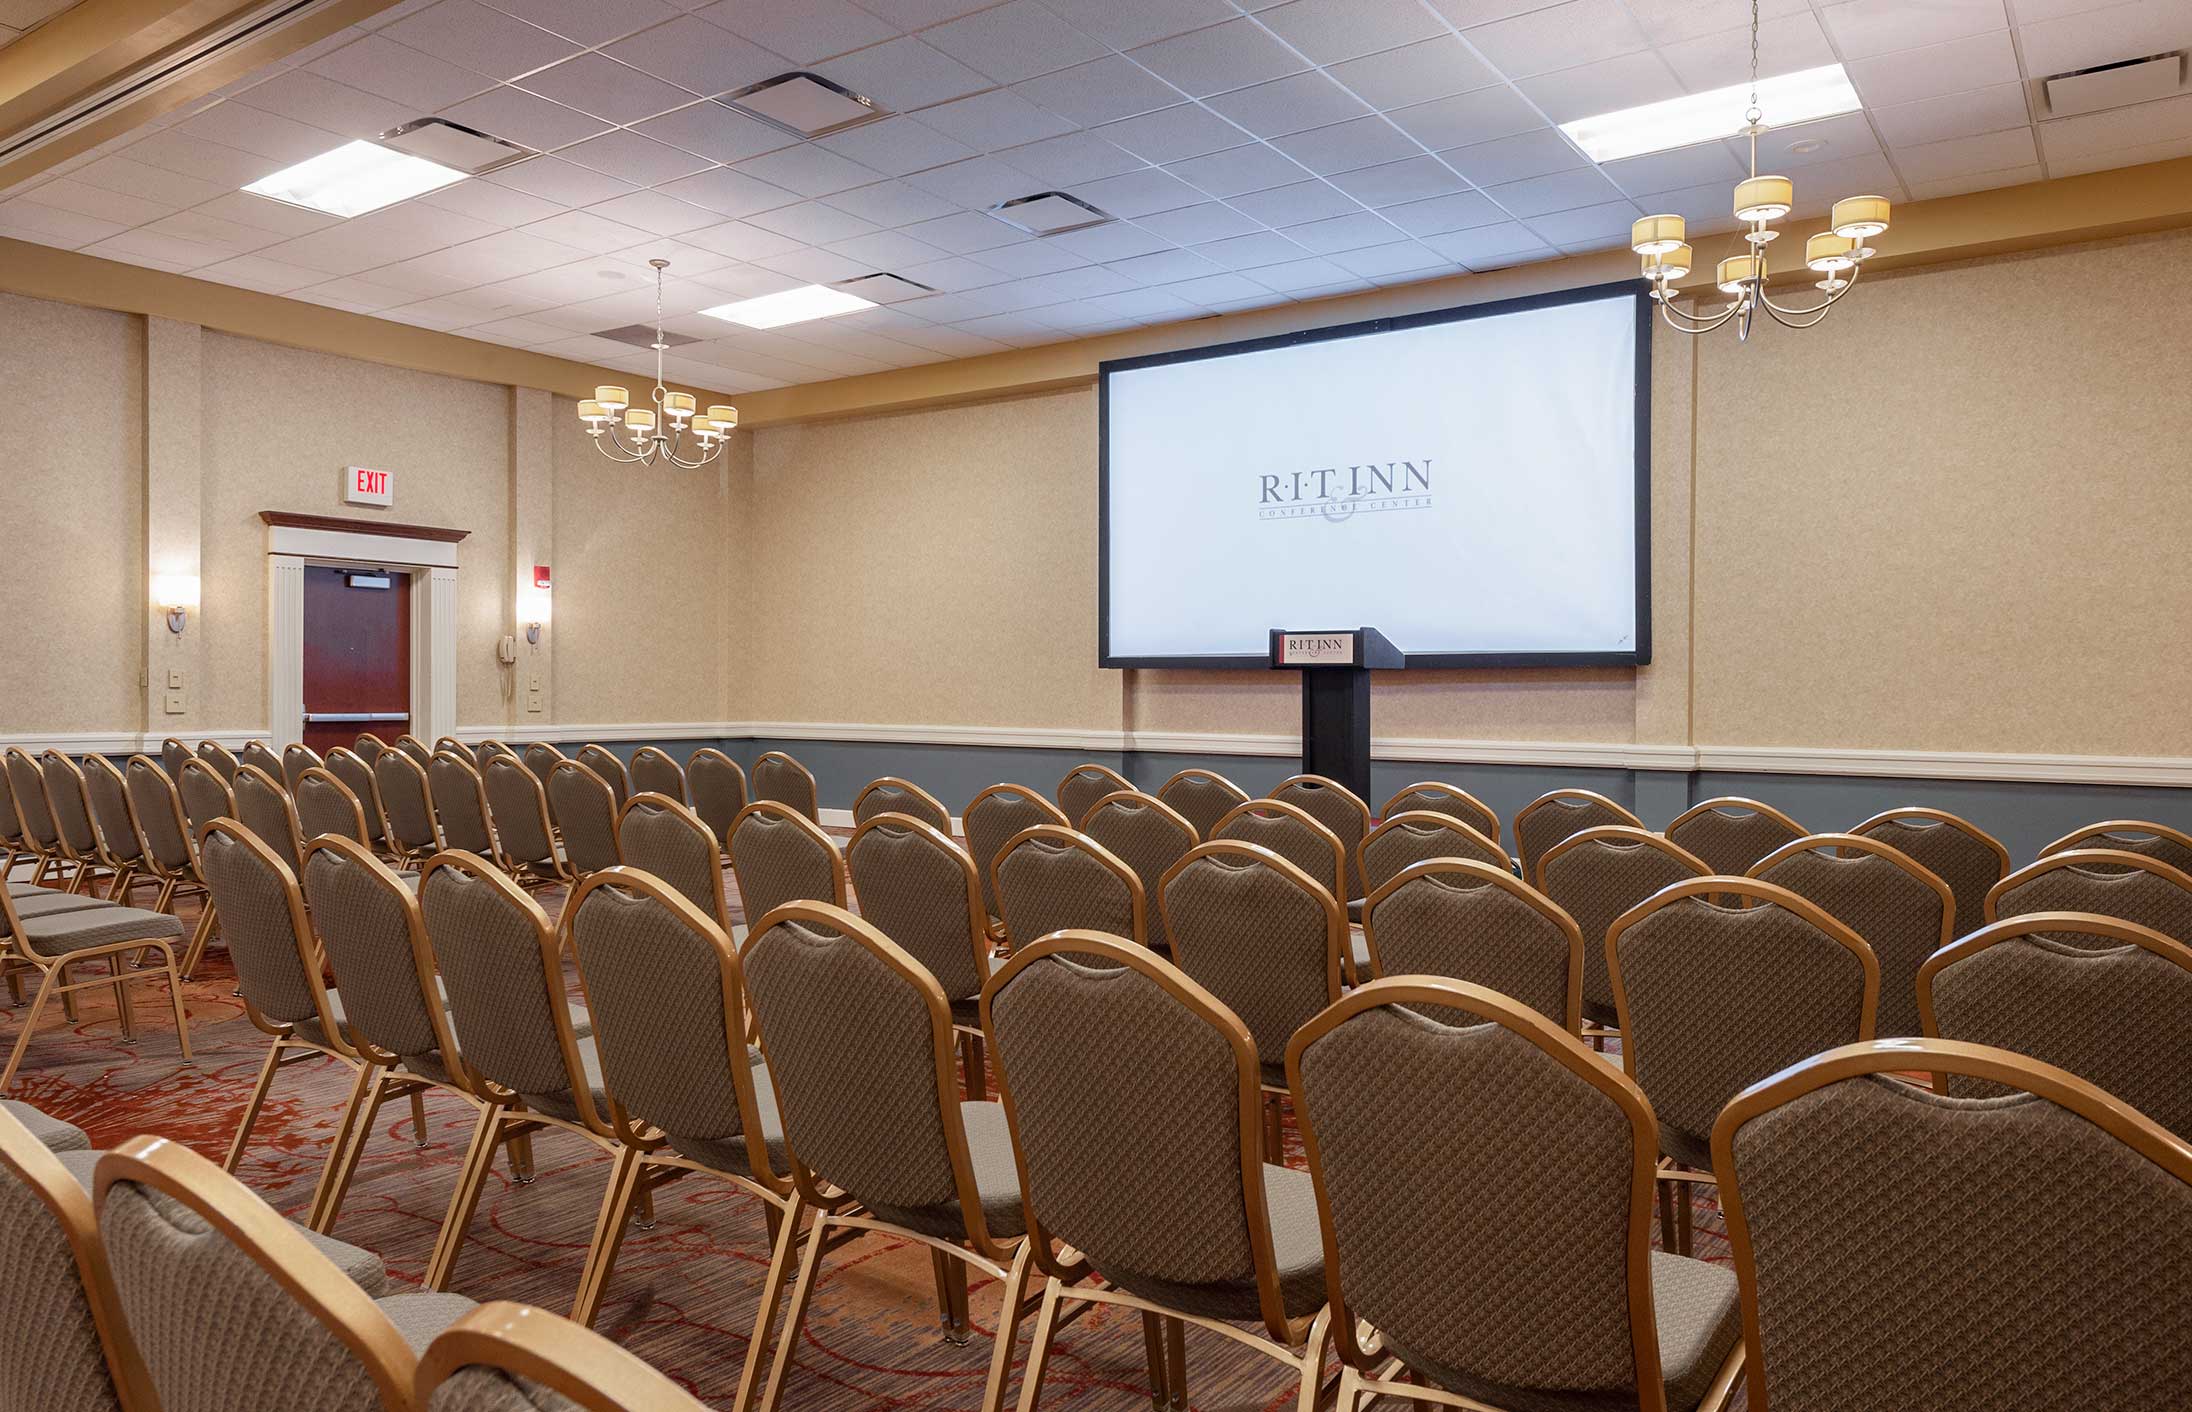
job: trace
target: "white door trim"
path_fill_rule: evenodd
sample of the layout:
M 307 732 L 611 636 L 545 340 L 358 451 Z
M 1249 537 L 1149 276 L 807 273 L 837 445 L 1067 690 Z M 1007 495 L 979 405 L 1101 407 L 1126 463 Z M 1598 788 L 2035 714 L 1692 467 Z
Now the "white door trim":
M 456 723 L 456 545 L 452 542 L 269 525 L 268 550 L 269 629 L 267 670 L 268 740 L 274 751 L 301 740 L 303 703 L 304 570 L 308 564 L 350 565 L 364 563 L 409 572 L 412 578 L 411 629 L 411 733 L 428 742 L 453 731 Z

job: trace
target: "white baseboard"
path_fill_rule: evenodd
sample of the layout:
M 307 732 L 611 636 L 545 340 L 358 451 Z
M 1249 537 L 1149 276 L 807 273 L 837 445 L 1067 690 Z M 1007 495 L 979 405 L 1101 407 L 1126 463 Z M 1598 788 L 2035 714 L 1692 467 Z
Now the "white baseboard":
M 2192 787 L 2192 757 L 2127 757 L 1958 752 L 1932 752 L 1784 747 L 1699 747 L 1696 752 L 1699 769 L 1730 771 L 2046 783 L 2077 783 L 2126 786 Z

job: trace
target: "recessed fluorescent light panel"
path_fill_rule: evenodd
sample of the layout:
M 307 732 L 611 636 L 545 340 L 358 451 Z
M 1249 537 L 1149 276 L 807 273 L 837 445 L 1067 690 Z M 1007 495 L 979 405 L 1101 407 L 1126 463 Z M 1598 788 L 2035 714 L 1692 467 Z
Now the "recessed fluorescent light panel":
M 885 111 L 869 99 L 816 74 L 796 71 L 773 77 L 724 97 L 720 101 L 800 137 L 812 138 L 833 133 L 883 116 Z
M 759 329 L 768 329 L 842 315 L 875 306 L 875 302 L 844 290 L 823 285 L 808 285 L 774 294 L 730 303 L 702 310 L 702 314 Z
M 1108 223 L 1116 218 L 1078 198 L 1065 193 L 1050 191 L 1013 199 L 989 208 L 990 213 L 1006 223 L 1038 236 L 1048 236 Z
M 463 180 L 469 173 L 360 139 L 277 172 L 243 188 L 246 192 L 340 217 L 353 217 Z
M 1601 163 L 1738 135 L 1745 129 L 1753 89 L 1745 83 L 1564 123 L 1560 129 L 1594 161 Z M 1760 80 L 1756 87 L 1758 107 L 1777 129 L 1859 110 L 1862 105 L 1841 64 L 1834 64 Z

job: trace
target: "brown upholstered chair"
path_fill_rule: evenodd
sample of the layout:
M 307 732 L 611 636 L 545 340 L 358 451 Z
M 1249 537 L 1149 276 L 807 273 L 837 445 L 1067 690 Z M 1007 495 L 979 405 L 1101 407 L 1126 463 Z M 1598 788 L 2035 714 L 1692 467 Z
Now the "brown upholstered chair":
M 1871 1040 L 1877 1012 L 1879 967 L 1871 948 L 1856 933 L 1807 900 L 1772 883 L 1714 875 L 1665 887 L 1627 912 L 1609 928 L 1607 950 L 1622 1037 L 1622 1068 L 1646 1092 L 1658 1120 L 1661 1151 L 1663 1246 L 1686 1255 L 1691 1245 L 1690 1185 L 1711 1179 L 1710 1134 L 1719 1111 L 1743 1089 L 1793 1063 L 1838 1045 Z
M 631 791 L 635 794 L 643 792 L 657 793 L 682 804 L 688 801 L 686 774 L 676 759 L 657 747 L 645 746 L 635 751 L 628 772 Z
M 1001 916 L 995 892 L 992 865 L 1006 844 L 1024 830 L 1044 823 L 1070 829 L 1073 823 L 1048 799 L 1027 787 L 1008 783 L 986 787 L 962 810 L 961 827 L 968 851 L 976 864 L 994 939 L 1003 939 Z
M 2168 1404 L 2192 1378 L 2192 1280 L 2192 1147 L 2085 1080 L 2027 1057 L 1956 1041 L 1895 1039 L 1844 1047 L 1812 1058 L 1742 1093 L 1719 1118 L 1712 1145 L 1745 1313 L 1749 1408 L 1782 1412 L 1898 1407 L 1943 1412 L 2013 1412 L 2023 1408 L 2142 1409 Z M 1913 1068 L 2011 1089 L 2007 1097 L 1960 1100 L 1886 1077 Z
M 54 1153 L 63 1153 L 89 1151 L 92 1147 L 88 1136 L 74 1125 L 50 1116 L 27 1104 L 16 1100 L 0 1099 L 0 1114 L 12 1120 L 24 1130 L 30 1138 Z
M 991 866 L 993 891 L 999 900 L 1007 949 L 1018 949 L 1054 931 L 1075 929 L 1099 931 L 1148 945 L 1147 897 L 1133 868 L 1085 835 L 1057 825 L 1044 824 L 1024 830 L 1001 848 Z
M 254 740 L 246 743 L 237 757 L 239 766 L 246 765 L 252 766 L 276 781 L 284 778 L 283 758 L 271 749 L 263 742 Z
M 108 898 L 126 902 L 140 875 L 149 872 L 125 777 L 105 755 L 87 754 L 80 764 L 85 794 L 96 833 L 98 856 L 111 875 Z
M 215 741 L 205 740 L 199 743 L 195 750 L 195 756 L 215 770 L 224 783 L 231 783 L 240 760 L 224 746 Z
M 920 820 L 949 835 L 952 827 L 948 809 L 928 791 L 908 780 L 886 776 L 870 781 L 856 796 L 852 809 L 853 821 L 857 825 L 881 813 L 895 813 Z
M 624 807 L 617 824 L 617 851 L 623 863 L 664 881 L 733 939 L 743 935 L 745 928 L 732 926 L 724 881 L 723 861 L 712 831 L 692 810 L 668 796 L 650 792 L 635 795 Z
M 621 1144 L 610 1196 L 601 1209 L 572 1318 L 591 1327 L 601 1305 L 636 1202 L 645 1213 L 653 1189 L 694 1172 L 717 1176 L 762 1201 L 772 1241 L 771 1285 L 778 1288 L 790 1261 L 800 1222 L 774 1094 L 759 1051 L 745 1043 L 746 994 L 738 952 L 725 932 L 667 884 L 637 869 L 618 867 L 590 874 L 576 889 L 564 911 L 592 1021 L 612 1126 Z M 761 1338 L 749 1343 L 743 1406 L 761 1360 Z
M 423 768 L 431 761 L 434 752 L 426 746 L 424 742 L 414 735 L 406 733 L 399 736 L 393 747 L 410 757 Z M 378 757 L 367 757 L 376 760 Z
M 161 742 L 159 761 L 172 780 L 178 777 L 183 763 L 194 755 L 191 747 L 179 738 L 170 736 Z
M 1286 1065 L 1321 1212 L 1331 1326 L 1343 1367 L 1338 1409 L 1381 1395 L 1467 1408 L 1623 1408 L 1678 1412 L 1725 1407 L 1744 1360 L 1737 1280 L 1725 1269 L 1650 1248 L 1657 1127 L 1643 1092 L 1552 1020 L 1492 988 L 1411 975 L 1371 982 L 1312 1019 L 1290 1042 Z M 1412 1193 L 1408 1219 L 1392 1219 L 1397 1194 Z M 1443 1297 L 1464 1287 L 1475 1293 L 1465 1302 Z
M 324 834 L 348 838 L 370 849 L 373 845 L 364 805 L 341 778 L 323 766 L 310 766 L 301 772 L 290 794 L 300 835 L 306 841 Z
M 442 842 L 426 769 L 408 749 L 385 751 L 372 762 L 376 791 L 383 811 L 385 840 L 389 852 L 402 862 L 418 862 L 441 850 Z
M 1956 898 L 1955 936 L 1965 935 L 1987 924 L 1984 907 L 1987 894 L 2012 868 L 2007 848 L 1976 825 L 1953 814 L 1929 808 L 1908 806 L 1879 813 L 1851 828 L 1849 832 L 1891 845 L 1945 881 Z
M 1331 830 L 1298 806 L 1271 799 L 1257 799 L 1241 804 L 1227 814 L 1213 830 L 1208 841 L 1228 840 L 1258 845 L 1269 849 L 1300 869 L 1341 903 L 1344 912 L 1347 901 L 1345 848 Z
M 833 839 L 807 816 L 779 800 L 760 798 L 746 806 L 734 823 L 729 853 L 742 915 L 751 919 L 788 901 L 804 900 L 848 906 L 848 880 L 844 858 Z
M 386 1281 L 372 1257 L 363 1271 L 346 1270 L 333 1255 L 366 1255 L 334 1241 L 316 1241 L 220 1169 L 174 1140 L 140 1136 L 101 1156 L 94 1169 L 94 1204 L 119 1303 L 160 1405 L 171 1412 L 228 1407 L 277 1407 L 296 1412 L 376 1412 L 409 1408 L 418 1347 L 475 1306 L 461 1295 L 415 1293 L 374 1296 Z
M 575 1412 L 706 1412 L 706 1408 L 660 1372 L 607 1339 L 545 1310 L 505 1301 L 491 1301 L 467 1313 L 435 1337 L 419 1357 L 411 1405 L 423 1412 L 532 1412 L 536 1408 Z
M 458 849 L 494 859 L 499 856 L 484 784 L 469 755 L 439 750 L 426 771 L 437 831 L 444 849 Z
M 566 885 L 577 880 L 557 844 L 544 787 L 519 757 L 505 750 L 487 756 L 481 782 L 489 807 L 497 850 L 493 860 L 523 887 L 534 888 Z
M 1613 991 L 1607 968 L 1607 933 L 1616 919 L 1663 887 L 1712 872 L 1702 861 L 1662 836 L 1632 826 L 1606 825 L 1581 830 L 1556 843 L 1541 857 L 1532 879 L 1537 889 L 1574 919 L 1584 942 L 1582 1012 L 1592 1028 L 1584 1033 L 1602 1042 L 1617 1026 Z
M 633 792 L 628 769 L 624 761 L 604 746 L 597 744 L 588 744 L 579 749 L 574 758 L 596 774 L 611 789 L 616 809 L 620 811 Z
M 2047 855 L 2000 880 L 1987 895 L 1983 911 L 1987 923 L 2040 911 L 2087 912 L 2134 922 L 2192 944 L 2192 877 L 2149 855 L 2102 849 L 2078 849 Z
M 1706 862 L 1715 874 L 1744 875 L 1761 859 L 1788 843 L 1807 836 L 1809 831 L 1782 812 L 1757 800 L 1732 796 L 1704 800 L 1676 817 L 1663 832 L 1670 840 Z
M 237 820 L 267 843 L 295 871 L 302 867 L 302 840 L 300 826 L 287 792 L 276 778 L 254 764 L 240 764 L 233 785 Z
M 1066 931 L 1015 953 L 985 988 L 982 1010 L 1012 1131 L 1035 1270 L 1045 1277 L 1042 1303 L 1023 1377 L 1022 1406 L 1036 1406 L 1061 1312 L 1068 1303 L 1109 1305 L 1142 1313 L 1154 1403 L 1189 1406 L 1184 1339 L 1187 1324 L 1220 1333 L 1283 1365 L 1303 1387 L 1302 1408 L 1314 1408 L 1328 1336 L 1324 1263 L 1314 1186 L 1309 1174 L 1262 1162 L 1258 1117 L 1262 1065 L 1247 1026 L 1207 989 L 1151 951 L 1115 937 Z M 1104 1274 L 1104 1285 L 1077 1287 L 1081 1257 Z M 1077 1252 L 1071 1264 L 1052 1242 Z
M 617 804 L 613 788 L 585 765 L 575 760 L 562 760 L 551 768 L 546 789 L 550 811 L 560 835 L 566 862 L 578 878 L 622 863 L 617 841 Z
M 705 747 L 695 751 L 687 763 L 686 772 L 693 808 L 715 834 L 719 848 L 727 848 L 731 826 L 748 801 L 746 774 L 736 761 L 719 749 Z
M 142 754 L 130 758 L 123 773 L 139 835 L 143 866 L 162 885 L 151 910 L 172 913 L 177 896 L 203 892 L 193 840 L 174 781 L 159 764 Z
M 2035 913 L 2000 921 L 1956 942 L 1927 960 L 1916 981 L 1918 1004 L 1926 1036 L 1990 1045 L 2031 1057 L 2078 1074 L 2192 1144 L 2192 979 L 2192 947 L 2144 926 L 2093 914 Z M 1942 1075 L 1951 1096 L 1982 1097 L 2002 1091 L 1966 1077 Z
M 760 1409 L 777 1412 L 826 1250 L 874 1232 L 929 1248 L 948 1339 L 963 1344 L 968 1337 L 967 1271 L 977 1270 L 1003 1282 L 1002 1305 L 981 1406 L 984 1412 L 1001 1412 L 1018 1324 L 1029 1311 L 1024 1293 L 1030 1256 L 1010 1129 L 1001 1104 L 961 1100 L 954 1056 L 953 1024 L 945 991 L 923 964 L 863 919 L 824 903 L 792 902 L 757 918 L 741 955 L 800 1202 L 816 1212 Z M 763 1333 L 776 1290 L 763 1290 Z
M 530 1170 L 530 1137 L 541 1130 L 575 1133 L 612 1158 L 619 1150 L 589 1026 L 565 999 L 560 939 L 545 913 L 512 879 L 478 856 L 452 850 L 430 859 L 418 882 L 419 911 L 438 976 L 446 988 L 451 1022 L 471 1091 L 483 1104 L 423 1283 L 431 1290 L 448 1288 L 498 1147 L 509 1147 L 513 1171 Z
M 233 820 L 209 823 L 199 842 L 199 858 L 212 904 L 225 904 L 235 919 L 228 925 L 228 943 L 247 1020 L 271 1040 L 223 1164 L 225 1171 L 236 1170 L 278 1072 L 314 1056 L 334 1059 L 360 1078 L 366 1064 L 342 1030 L 343 1012 L 339 998 L 322 982 L 322 953 L 296 876 L 265 841 Z M 346 1107 L 308 1212 L 316 1216 L 327 1192 L 328 1178 L 350 1141 L 353 1109 Z
M 99 883 L 102 872 L 119 881 L 119 872 L 110 867 L 103 852 L 92 816 L 83 772 L 73 759 L 57 750 L 49 749 L 40 756 L 39 771 L 47 807 L 55 826 L 57 846 L 73 871 L 67 891 L 97 898 L 100 894 Z
M 1322 883 L 1266 847 L 1222 839 L 1199 845 L 1164 876 L 1159 897 L 1179 968 L 1237 1015 L 1253 1038 L 1265 1092 L 1265 1159 L 1280 1161 L 1285 1045 L 1302 1024 L 1339 996 L 1348 932 L 1344 910 Z
M 767 751 L 757 757 L 750 778 L 751 795 L 754 802 L 771 801 L 786 805 L 812 822 L 819 822 L 818 792 L 814 776 L 806 767 L 790 755 L 780 751 Z
M 1054 791 L 1054 798 L 1069 821 L 1077 823 L 1093 805 L 1111 793 L 1134 790 L 1133 784 L 1118 772 L 1098 763 L 1091 762 L 1075 766 L 1060 779 Z
M 281 755 L 282 772 L 281 777 L 286 787 L 294 794 L 298 783 L 306 769 L 324 768 L 325 762 L 318 752 L 300 743 L 286 745 Z
M 2137 820 L 2110 820 L 2081 828 L 2056 840 L 2040 850 L 2040 857 L 2071 850 L 2116 850 L 2144 855 L 2165 863 L 2181 872 L 2192 874 L 2192 835 L 2159 823 Z
M 1539 877 L 1539 864 L 1546 852 L 1559 842 L 1587 828 L 1616 825 L 1644 829 L 1642 820 L 1618 803 L 1597 792 L 1578 789 L 1558 789 L 1542 795 L 1517 812 L 1510 825 L 1515 844 L 1514 855 L 1525 879 L 1533 881 Z
M 496 755 L 506 755 L 516 759 L 522 764 L 523 756 L 506 741 L 490 737 L 481 739 L 474 751 L 475 758 L 482 769 Z
M 456 1096 L 476 1110 L 485 1106 L 471 1087 L 450 1023 L 416 896 L 392 870 L 355 841 L 325 835 L 308 845 L 301 881 L 321 950 L 339 988 L 344 1033 L 364 1062 L 339 1129 L 348 1139 L 332 1162 L 311 1227 L 324 1234 L 334 1229 L 354 1172 L 374 1134 L 378 1111 L 390 1098 L 410 1098 L 415 1144 L 426 1141 L 425 1097 L 430 1091 Z
M 1445 977 L 1496 990 L 1532 1008 L 1571 1033 L 1580 1035 L 1585 943 L 1575 921 L 1566 912 L 1501 867 L 1465 858 L 1443 857 L 1412 864 L 1382 883 L 1366 902 L 1362 929 L 1367 955 L 1362 977 L 1424 975 Z
M 73 871 L 64 852 L 47 797 L 42 770 L 37 760 L 21 747 L 9 747 L 4 758 L 21 831 L 22 848 L 30 853 L 35 861 L 30 881 L 33 886 L 45 885 L 50 877 L 57 880 Z M 76 878 L 69 876 L 67 891 L 79 891 Z
M 388 749 L 393 748 L 379 736 L 368 732 L 357 735 L 349 748 L 369 765 Z
M 922 965 L 939 984 L 958 1030 L 969 1098 L 981 1099 L 988 1090 L 978 1008 L 979 993 L 990 972 L 987 923 L 977 871 L 970 855 L 938 828 L 908 815 L 876 814 L 857 827 L 844 850 L 851 885 L 859 900 L 862 916 Z
M 1146 900 L 1155 897 L 1164 875 L 1200 841 L 1194 825 L 1156 797 L 1133 791 L 1122 791 L 1105 797 L 1090 808 L 1081 821 L 1080 831 L 1130 867 L 1140 882 Z M 1159 911 L 1149 907 L 1146 922 L 1149 944 L 1169 952 L 1171 943 Z
M 1233 808 L 1250 797 L 1242 788 L 1222 775 L 1209 770 L 1190 768 L 1174 773 L 1157 791 L 1157 797 L 1190 822 L 1196 830 L 1198 842 L 1207 840 L 1218 822 Z
M 1457 786 L 1441 781 L 1423 781 L 1409 786 L 1395 793 L 1378 813 L 1381 820 L 1408 812 L 1429 812 L 1449 815 L 1467 824 L 1486 837 L 1496 841 L 1502 837 L 1503 830 L 1496 812 L 1473 795 Z
M 385 820 L 381 806 L 373 768 L 358 752 L 342 747 L 335 747 L 327 752 L 325 768 L 341 782 L 357 803 L 362 813 L 367 842 L 378 851 L 388 851 Z M 302 804 L 300 800 L 300 821 L 302 821 Z
M 21 823 L 15 807 L 12 787 L 9 781 L 4 755 L 0 755 L 0 883 L 12 879 L 17 860 L 28 851 Z
M 1373 825 L 1368 804 L 1337 781 L 1311 774 L 1296 775 L 1269 792 L 1268 799 L 1294 805 L 1324 825 L 1340 841 L 1345 869 L 1342 892 L 1337 894 L 1343 903 L 1364 898 L 1368 894 L 1359 867 L 1358 849 Z
M 1512 862 L 1493 836 L 1486 835 L 1454 813 L 1420 810 L 1389 813 L 1357 846 L 1357 870 L 1369 891 L 1376 891 L 1410 865 L 1438 858 L 1464 858 L 1512 873 Z
M 521 757 L 527 768 L 533 771 L 545 788 L 550 770 L 565 758 L 562 751 L 552 744 L 545 742 L 533 742 L 526 746 Z
M 112 988 L 116 996 L 120 1028 L 125 1039 L 135 1037 L 135 1023 L 128 986 L 141 982 L 167 981 L 183 1062 L 192 1060 L 189 1037 L 172 946 L 181 939 L 181 926 L 171 915 L 111 904 L 97 904 L 64 911 L 36 911 L 0 888 L 0 953 L 11 973 L 38 975 L 38 986 L 29 1011 L 20 1019 L 17 1037 L 0 1078 L 0 1094 L 12 1084 L 50 998 L 61 996 L 66 1010 L 73 1010 L 73 995 L 88 988 Z M 104 959 L 111 971 L 109 976 L 85 978 L 75 968 Z
M 1876 1038 L 1920 1033 L 1916 977 L 1926 960 L 1954 939 L 1955 900 L 1948 884 L 1886 842 L 1860 835 L 1825 834 L 1806 837 L 1783 846 L 1754 865 L 1748 875 L 1785 887 L 1819 906 L 1865 939 L 1879 962 L 1881 979 Z
M 232 791 L 213 765 L 195 757 L 186 762 L 176 782 L 190 834 L 199 837 L 207 824 L 218 818 L 237 818 L 237 808 Z M 219 927 L 218 908 L 210 896 L 182 959 L 180 973 L 186 978 L 192 977 Z
M 452 736 L 445 735 L 437 739 L 433 747 L 433 752 L 437 755 L 445 751 L 455 754 L 477 768 L 480 762 L 478 749 Z

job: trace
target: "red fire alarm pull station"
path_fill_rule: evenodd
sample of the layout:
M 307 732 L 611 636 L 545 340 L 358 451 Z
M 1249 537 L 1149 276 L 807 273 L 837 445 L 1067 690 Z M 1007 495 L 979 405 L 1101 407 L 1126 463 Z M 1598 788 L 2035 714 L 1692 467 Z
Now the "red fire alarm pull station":
M 550 566 L 536 564 L 533 568 L 533 587 L 540 589 L 552 589 Z

